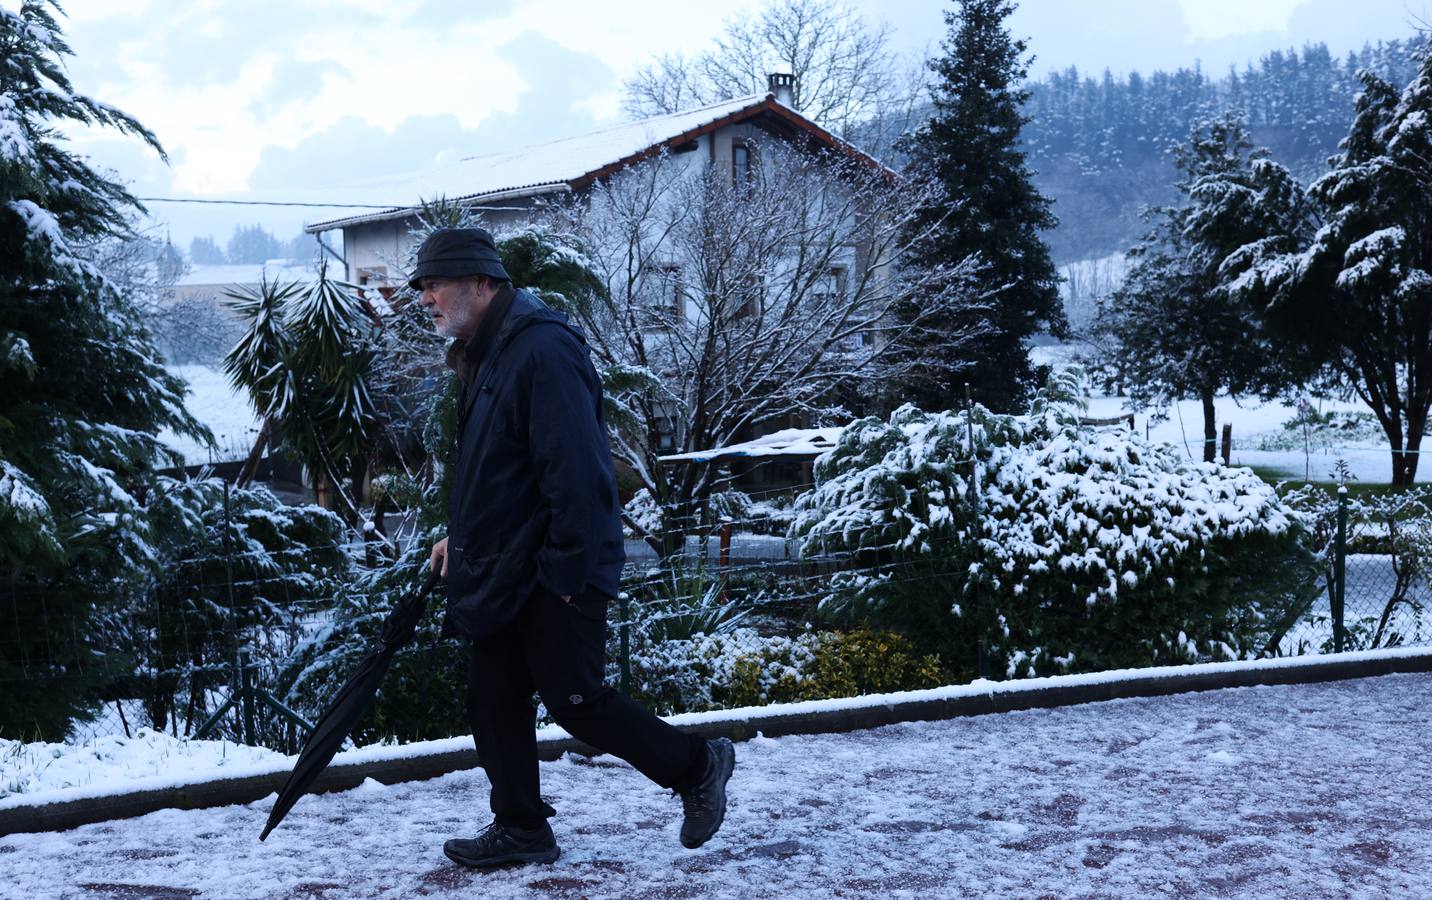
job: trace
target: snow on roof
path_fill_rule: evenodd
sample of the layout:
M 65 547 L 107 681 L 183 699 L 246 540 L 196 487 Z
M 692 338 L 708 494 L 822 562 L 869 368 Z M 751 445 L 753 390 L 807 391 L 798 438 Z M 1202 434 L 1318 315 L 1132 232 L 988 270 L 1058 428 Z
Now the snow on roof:
M 659 459 L 663 462 L 709 462 L 727 458 L 774 457 L 780 456 L 815 457 L 833 448 L 844 427 L 805 429 L 786 429 L 745 442 L 712 449 L 664 456 Z
M 581 135 L 497 153 L 465 158 L 437 169 L 368 182 L 375 187 L 412 196 L 415 200 L 445 197 L 451 200 L 470 201 L 518 192 L 525 194 L 566 188 L 569 183 L 650 148 L 664 141 L 764 103 L 771 94 L 759 93 L 667 115 L 653 117 Z M 315 232 L 351 224 L 387 219 L 409 212 L 411 208 L 396 207 L 389 210 L 314 223 L 305 230 Z
M 239 285 L 258 285 L 265 274 L 271 280 L 280 279 L 287 281 L 296 280 L 305 282 L 316 280 L 316 272 L 308 265 L 293 265 L 288 260 L 279 261 L 275 260 L 260 264 L 224 265 L 204 265 L 192 266 L 188 272 L 176 280 L 176 286 Z

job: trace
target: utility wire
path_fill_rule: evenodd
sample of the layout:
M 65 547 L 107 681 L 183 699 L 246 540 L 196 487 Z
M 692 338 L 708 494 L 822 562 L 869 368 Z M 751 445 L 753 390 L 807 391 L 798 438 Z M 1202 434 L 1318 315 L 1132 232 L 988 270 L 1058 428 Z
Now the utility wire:
M 381 205 L 354 203 L 314 203 L 275 201 L 255 201 L 189 198 L 139 197 L 137 199 L 143 202 L 161 202 L 202 204 L 292 207 L 364 209 L 399 209 L 412 207 L 413 203 Z

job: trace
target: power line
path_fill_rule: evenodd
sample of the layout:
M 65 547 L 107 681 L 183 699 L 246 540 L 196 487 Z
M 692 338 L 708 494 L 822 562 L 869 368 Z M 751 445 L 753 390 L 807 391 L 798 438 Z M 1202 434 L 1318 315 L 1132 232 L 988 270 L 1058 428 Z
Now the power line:
M 255 201 L 185 198 L 145 197 L 137 197 L 141 202 L 157 202 L 230 205 L 325 208 L 364 209 L 380 209 L 384 210 L 410 208 L 412 204 L 375 205 L 371 204 L 312 203 L 273 201 Z

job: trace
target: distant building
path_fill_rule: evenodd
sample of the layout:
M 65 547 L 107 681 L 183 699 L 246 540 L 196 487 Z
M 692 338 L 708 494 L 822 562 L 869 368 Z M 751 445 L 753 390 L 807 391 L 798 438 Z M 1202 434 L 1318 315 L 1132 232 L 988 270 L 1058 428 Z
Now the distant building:
M 290 260 L 271 260 L 262 264 L 194 265 L 176 279 L 171 294 L 173 301 L 194 300 L 209 300 L 221 305 L 224 293 L 237 287 L 257 287 L 262 279 L 307 282 L 316 280 L 317 273 L 311 264 L 303 264 Z

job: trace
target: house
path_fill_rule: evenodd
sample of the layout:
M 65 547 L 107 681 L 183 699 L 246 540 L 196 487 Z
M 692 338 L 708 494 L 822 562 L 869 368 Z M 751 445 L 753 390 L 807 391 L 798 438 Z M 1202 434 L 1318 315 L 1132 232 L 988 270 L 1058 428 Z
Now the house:
M 396 182 L 385 182 L 384 192 L 410 198 L 413 204 L 317 222 L 305 227 L 322 241 L 325 232 L 341 232 L 347 282 L 385 294 L 404 283 L 403 261 L 411 256 L 423 203 L 443 198 L 477 214 L 485 226 L 497 231 L 514 230 L 541 218 L 557 199 L 595 196 L 593 188 L 618 173 L 658 156 L 673 181 L 709 173 L 728 173 L 734 187 L 753 171 L 771 172 L 781 155 L 760 150 L 776 141 L 805 150 L 827 151 L 854 162 L 859 173 L 875 173 L 881 182 L 897 178 L 887 167 L 793 109 L 794 77 L 776 73 L 769 78 L 767 91 L 516 150 L 466 158 Z M 648 351 L 678 345 L 671 322 L 699 318 L 702 300 L 716 292 L 700 285 L 700 267 L 669 253 L 669 248 L 644 254 L 632 298 L 641 314 L 632 317 Z M 821 260 L 802 282 L 802 296 L 843 303 L 861 289 L 869 295 L 876 277 L 848 278 L 859 266 L 886 256 L 844 240 L 833 240 L 839 252 L 805 257 Z M 736 298 L 729 321 L 753 321 L 771 283 L 797 283 L 778 266 L 742 272 L 721 295 Z M 713 441 L 696 435 L 673 408 L 652 415 L 654 450 L 671 451 Z M 800 478 L 799 462 L 786 461 L 759 467 L 738 462 L 733 468 L 738 485 L 764 488 Z M 754 438 L 768 430 L 806 425 L 803 406 L 790 415 L 762 417 L 756 425 L 738 425 L 715 440 L 723 444 Z M 862 352 L 875 340 L 872 331 L 842 337 L 841 353 Z M 682 362 L 643 353 L 639 365 L 667 371 L 682 369 Z M 856 211 L 848 213 L 849 220 L 873 219 Z
M 403 283 L 402 273 L 392 271 L 411 243 L 422 201 L 442 197 L 478 212 L 489 227 L 519 226 L 530 219 L 545 199 L 556 195 L 582 192 L 601 179 L 662 152 L 683 160 L 692 171 L 704 165 L 729 167 L 734 175 L 753 164 L 750 143 L 771 136 L 831 148 L 878 168 L 882 165 L 792 109 L 794 80 L 789 74 L 769 75 L 769 91 L 546 143 L 462 160 L 384 188 L 411 196 L 414 205 L 317 222 L 304 229 L 321 238 L 324 232 L 341 231 L 348 282 L 362 286 L 386 287 Z

